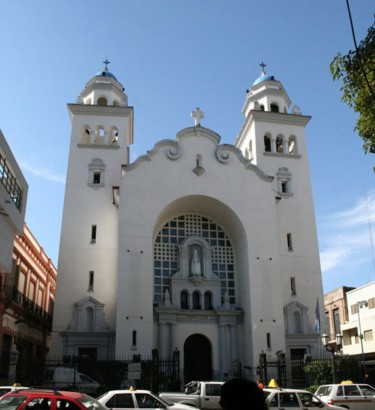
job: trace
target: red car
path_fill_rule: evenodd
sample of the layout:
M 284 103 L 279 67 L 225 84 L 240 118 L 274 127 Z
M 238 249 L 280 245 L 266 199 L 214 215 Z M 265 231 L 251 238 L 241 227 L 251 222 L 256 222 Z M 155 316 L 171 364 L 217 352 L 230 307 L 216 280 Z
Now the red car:
M 105 406 L 92 397 L 82 393 L 77 392 L 37 389 L 26 389 L 8 393 L 1 397 L 0 402 L 0 410 L 88 410 L 109 410 Z

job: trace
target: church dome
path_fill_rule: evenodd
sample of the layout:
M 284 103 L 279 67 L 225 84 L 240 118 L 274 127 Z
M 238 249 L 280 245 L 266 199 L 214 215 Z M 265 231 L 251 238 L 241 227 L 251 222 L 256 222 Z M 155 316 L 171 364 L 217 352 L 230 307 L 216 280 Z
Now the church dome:
M 116 81 L 118 81 L 114 74 L 111 73 L 111 72 L 103 70 L 103 71 L 98 72 L 95 76 L 103 76 L 112 78 Z
M 275 80 L 274 76 L 268 75 L 267 75 L 264 73 L 254 81 L 253 86 L 254 86 L 264 81 L 275 81 Z

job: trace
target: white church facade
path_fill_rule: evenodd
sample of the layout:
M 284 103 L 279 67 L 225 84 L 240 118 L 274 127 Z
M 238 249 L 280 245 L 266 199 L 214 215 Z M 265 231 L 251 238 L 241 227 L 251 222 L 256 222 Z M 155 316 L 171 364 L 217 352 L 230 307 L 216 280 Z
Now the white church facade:
M 72 127 L 59 255 L 58 272 L 51 350 L 51 355 L 87 355 L 98 358 L 111 358 L 135 355 L 148 355 L 156 348 L 161 356 L 171 356 L 177 348 L 181 358 L 181 380 L 218 379 L 231 374 L 234 363 L 238 363 L 254 377 L 261 352 L 271 358 L 281 351 L 290 359 L 318 352 L 320 340 L 316 307 L 323 306 L 323 293 L 305 133 L 310 117 L 302 115 L 297 106 L 290 110 L 291 102 L 281 83 L 263 72 L 249 89 L 243 109 L 244 122 L 233 144 L 220 144 L 220 136 L 200 123 L 204 114 L 197 108 L 192 114 L 196 125 L 180 130 L 174 139 L 160 141 L 149 151 L 130 164 L 129 148 L 133 142 L 133 112 L 122 85 L 106 68 L 89 81 L 75 104 L 68 104 Z

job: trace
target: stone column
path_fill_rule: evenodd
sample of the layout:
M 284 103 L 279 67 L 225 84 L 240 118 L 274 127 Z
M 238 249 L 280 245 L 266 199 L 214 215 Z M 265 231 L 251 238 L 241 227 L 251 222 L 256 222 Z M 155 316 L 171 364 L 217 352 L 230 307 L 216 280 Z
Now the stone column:
M 237 350 L 237 343 L 236 330 L 237 330 L 235 325 L 231 325 L 230 328 L 230 338 L 231 358 L 231 362 L 238 359 Z
M 219 326 L 219 350 L 220 362 L 220 366 L 221 376 L 226 371 L 227 367 L 227 351 L 226 346 L 225 329 L 225 325 L 221 324 Z

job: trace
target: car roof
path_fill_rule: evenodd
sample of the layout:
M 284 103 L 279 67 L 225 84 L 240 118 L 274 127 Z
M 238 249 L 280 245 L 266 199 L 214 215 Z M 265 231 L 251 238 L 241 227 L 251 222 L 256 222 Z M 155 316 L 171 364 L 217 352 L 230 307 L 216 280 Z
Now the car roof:
M 21 396 L 26 394 L 30 396 L 38 395 L 39 396 L 43 395 L 48 397 L 49 396 L 57 396 L 74 398 L 78 398 L 86 395 L 84 394 L 79 392 L 65 391 L 59 390 L 45 389 L 27 388 L 23 390 L 17 390 L 6 394 L 2 397 L 8 396 L 6 397 L 13 396 Z
M 309 391 L 301 389 L 283 388 L 264 388 L 263 390 L 267 392 L 283 392 L 290 393 L 294 392 L 303 393 L 310 393 Z
M 139 393 L 148 394 L 152 392 L 149 390 L 130 389 L 119 389 L 117 390 L 111 390 L 106 392 L 105 394 L 110 393 L 135 393 L 133 392 Z

